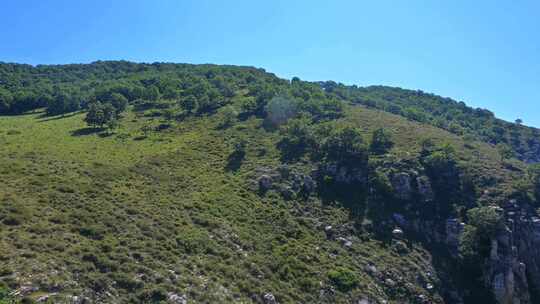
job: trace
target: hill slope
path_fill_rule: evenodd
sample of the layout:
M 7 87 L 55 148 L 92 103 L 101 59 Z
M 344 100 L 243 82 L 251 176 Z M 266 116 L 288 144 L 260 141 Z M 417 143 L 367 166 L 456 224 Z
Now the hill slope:
M 159 64 L 148 65 L 119 62 L 103 62 L 87 65 L 33 67 L 1 64 L 4 110 L 12 115 L 0 117 L 0 281 L 15 299 L 73 303 L 161 302 L 180 303 L 250 302 L 263 303 L 348 303 L 366 300 L 370 303 L 427 303 L 534 302 L 540 274 L 536 242 L 537 172 L 534 167 L 507 155 L 480 135 L 473 137 L 439 128 L 427 120 L 423 122 L 362 105 L 324 85 L 293 80 L 289 82 L 253 68 Z M 117 118 L 121 126 L 110 129 L 86 126 L 86 109 L 93 104 L 115 104 L 114 93 L 123 95 L 129 103 Z M 71 100 L 77 101 L 77 108 L 63 107 Z M 60 103 L 63 114 L 51 115 Z

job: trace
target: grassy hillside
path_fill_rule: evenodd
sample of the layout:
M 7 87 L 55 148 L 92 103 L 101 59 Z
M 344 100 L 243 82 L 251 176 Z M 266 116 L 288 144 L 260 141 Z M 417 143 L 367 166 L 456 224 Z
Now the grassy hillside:
M 370 262 L 381 269 L 402 264 L 409 268 L 429 269 L 429 256 L 421 250 L 414 250 L 405 259 L 390 250 L 385 243 L 372 240 L 355 241 L 352 249 L 346 250 L 338 242 L 328 240 L 322 228 L 328 225 L 338 227 L 349 222 L 348 211 L 338 206 L 323 208 L 318 201 L 286 202 L 277 195 L 261 197 L 248 188 L 250 173 L 259 166 L 274 166 L 279 162 L 275 134 L 263 132 L 258 119 L 251 119 L 223 131 L 218 128 L 218 120 L 214 117 L 188 120 L 160 133 L 153 132 L 143 139 L 139 128 L 142 123 L 158 123 L 151 120 L 135 119 L 132 112 L 125 116 L 123 127 L 112 136 L 104 137 L 84 132 L 83 113 L 56 119 L 43 118 L 38 114 L 1 118 L 1 192 L 3 225 L 0 233 L 2 249 L 2 279 L 9 284 L 35 283 L 40 288 L 27 296 L 36 299 L 45 294 L 58 293 L 57 297 L 113 291 L 109 297 L 142 301 L 162 297 L 168 292 L 186 293 L 193 301 L 250 301 L 271 292 L 282 302 L 312 302 L 319 298 L 318 289 L 332 287 L 328 273 L 341 267 L 351 269 L 358 277 L 358 289 L 351 295 L 337 291 L 336 302 L 346 302 L 355 294 L 384 296 L 384 292 L 370 289 L 373 280 L 363 270 Z M 250 141 L 246 159 L 237 171 L 227 171 L 227 159 L 231 152 L 231 141 L 240 136 Z
M 469 137 L 372 107 L 346 104 L 322 91 L 318 84 L 283 81 L 259 70 L 208 66 L 149 66 L 127 66 L 134 71 L 120 73 L 121 67 L 103 72 L 101 62 L 93 66 L 49 67 L 53 76 L 45 79 L 10 77 L 10 90 L 17 91 L 17 82 L 35 81 L 33 89 L 47 91 L 48 82 L 63 86 L 60 90 L 80 90 L 73 95 L 88 103 L 109 99 L 108 91 L 121 92 L 130 103 L 118 118 L 121 127 L 111 129 L 88 127 L 85 110 L 53 115 L 40 108 L 21 114 L 0 117 L 0 303 L 9 289 L 17 300 L 73 303 L 85 298 L 94 303 L 181 303 L 186 298 L 188 303 L 348 303 L 365 300 L 379 303 L 439 303 L 451 301 L 451 291 L 478 287 L 460 280 L 461 263 L 449 257 L 449 250 L 400 223 L 395 214 L 406 216 L 411 226 L 428 223 L 443 224 L 450 216 L 467 222 L 467 209 L 498 204 L 513 198 L 534 205 L 533 190 L 527 165 L 517 159 L 501 155 L 501 150 L 481 138 Z M 400 198 L 400 183 L 394 181 L 405 173 L 415 178 L 430 178 L 435 196 L 427 204 L 417 192 Z M 358 183 L 345 185 L 324 168 L 335 166 L 359 169 Z M 382 127 L 394 145 L 382 154 L 368 151 L 373 133 Z M 307 177 L 313 175 L 318 187 L 308 193 L 294 190 L 298 178 L 305 189 Z M 302 151 L 291 158 L 284 141 L 305 140 L 310 143 L 294 146 Z M 261 189 L 262 178 L 276 175 L 273 186 Z M 192 112 L 187 105 L 191 97 L 196 95 L 197 107 Z M 155 98 L 144 90 L 154 86 L 159 93 Z M 295 104 L 295 113 L 288 115 L 288 102 Z M 268 122 L 280 119 L 287 116 L 277 127 Z M 61 73 L 75 69 L 73 79 Z M 166 95 L 167 86 L 176 88 L 177 92 Z M 179 83 L 163 85 L 171 77 Z M 226 80 L 215 81 L 221 72 Z M 487 256 L 477 253 L 481 262 Z

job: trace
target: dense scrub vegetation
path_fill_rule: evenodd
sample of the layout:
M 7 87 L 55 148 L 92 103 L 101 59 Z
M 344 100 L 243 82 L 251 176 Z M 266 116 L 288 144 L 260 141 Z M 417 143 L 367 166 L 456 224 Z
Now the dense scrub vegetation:
M 260 69 L 232 66 L 115 62 L 98 62 L 86 65 L 36 66 L 0 63 L 0 113 L 8 116 L 0 116 L 0 260 L 8 265 L 0 269 L 0 282 L 17 291 L 28 279 L 39 288 L 26 293 L 27 302 L 46 295 L 59 301 L 75 295 L 95 300 L 140 303 L 170 301 L 171 295 L 199 302 L 259 302 L 263 303 L 318 302 L 344 303 L 363 300 L 442 303 L 458 278 L 469 275 L 476 283 L 488 255 L 490 238 L 501 228 L 501 215 L 492 208 L 509 200 L 538 207 L 540 199 L 540 168 L 520 161 L 538 158 L 536 129 L 497 120 L 492 113 L 429 94 L 386 87 L 354 88 L 331 82 L 319 83 L 281 79 Z M 441 223 L 451 218 L 467 222 L 459 246 L 459 258 L 451 261 L 449 249 L 436 244 L 432 238 L 412 230 L 403 236 L 403 229 L 424 223 Z M 466 293 L 486 293 L 480 284 Z M 0 287 L 0 302 L 8 293 Z
M 423 92 L 390 87 L 378 86 L 365 87 L 347 86 L 330 81 L 320 83 L 326 93 L 340 99 L 393 113 L 421 123 L 427 123 L 461 136 L 468 136 L 494 144 L 504 144 L 510 146 L 513 152 L 517 154 L 520 159 L 532 162 L 539 162 L 540 148 L 540 129 L 523 126 L 521 119 L 516 119 L 515 123 L 507 122 L 496 118 L 490 110 L 469 107 L 465 103 Z

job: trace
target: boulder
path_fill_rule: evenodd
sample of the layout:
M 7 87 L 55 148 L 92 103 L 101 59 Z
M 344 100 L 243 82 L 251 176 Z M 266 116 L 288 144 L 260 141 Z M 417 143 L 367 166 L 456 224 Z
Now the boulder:
M 175 293 L 169 292 L 167 296 L 167 302 L 173 304 L 187 304 L 187 299 L 186 295 L 180 295 Z
M 265 293 L 263 296 L 264 303 L 267 304 L 278 304 L 278 302 L 275 297 L 272 293 Z
M 392 230 L 392 234 L 395 238 L 399 238 L 403 237 L 403 230 L 399 228 L 396 228 Z

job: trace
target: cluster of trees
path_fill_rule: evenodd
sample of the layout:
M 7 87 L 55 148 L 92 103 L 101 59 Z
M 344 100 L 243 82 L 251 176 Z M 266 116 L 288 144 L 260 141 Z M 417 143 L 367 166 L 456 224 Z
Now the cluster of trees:
M 106 125 L 109 130 L 115 129 L 118 125 L 118 121 L 119 115 L 118 109 L 116 108 L 110 103 L 93 102 L 89 105 L 87 115 L 86 113 L 85 122 L 90 126 L 96 128 L 102 128 Z
M 519 159 L 530 161 L 540 161 L 540 130 L 524 126 L 520 120 L 513 124 L 498 119 L 488 110 L 471 108 L 461 102 L 422 92 L 382 86 L 361 87 L 345 85 L 329 81 L 316 83 L 303 81 L 296 77 L 288 82 L 262 70 L 248 67 L 157 63 L 140 64 L 123 61 L 99 61 L 89 64 L 38 66 L 0 63 L 0 114 L 17 114 L 36 109 L 46 107 L 49 115 L 63 114 L 87 108 L 91 102 L 109 102 L 113 93 L 122 95 L 130 103 L 140 100 L 151 103 L 160 99 L 175 100 L 186 114 L 212 113 L 222 107 L 228 105 L 237 92 L 242 96 L 239 110 L 242 114 L 268 117 L 268 123 L 278 118 L 277 125 L 289 116 L 296 117 L 301 114 L 309 114 L 312 120 L 317 122 L 335 119 L 341 117 L 344 102 L 360 104 L 397 114 L 419 122 L 431 124 L 459 135 L 467 135 L 490 143 L 507 145 Z
M 459 135 L 469 134 L 481 140 L 494 144 L 502 143 L 508 145 L 519 159 L 535 161 L 540 160 L 540 140 L 538 140 L 540 130 L 522 125 L 521 119 L 513 123 L 497 119 L 492 112 L 483 109 L 468 107 L 465 103 L 423 92 L 383 86 L 374 86 L 366 87 L 348 86 L 329 81 L 319 83 L 327 95 L 342 100 L 375 108 L 406 117 L 412 120 L 433 125 Z
M 537 204 L 538 205 L 540 205 L 540 165 L 535 165 L 531 167 L 531 172 L 533 188 L 533 193 L 534 193 Z
M 121 94 L 130 102 L 140 99 L 152 102 L 161 98 L 179 101 L 192 111 L 199 112 L 212 111 L 221 105 L 224 99 L 232 97 L 235 91 L 257 82 L 277 84 L 286 82 L 263 70 L 247 67 L 155 63 L 151 64 L 139 64 L 122 61 L 100 61 L 89 64 L 38 66 L 0 63 L 0 114 L 17 114 L 36 109 L 46 107 L 48 115 L 56 115 L 87 108 L 90 102 L 106 102 L 112 93 Z
M 282 139 L 279 144 L 280 149 L 284 155 L 292 158 L 299 158 L 308 153 L 314 159 L 326 162 L 336 163 L 350 167 L 366 167 L 369 155 L 378 155 L 387 153 L 394 145 L 391 135 L 385 130 L 381 128 L 374 131 L 371 136 L 371 140 L 368 144 L 362 134 L 361 130 L 351 125 L 342 123 L 337 121 L 330 121 L 323 123 L 317 123 L 308 115 L 304 115 L 290 120 L 281 129 Z

